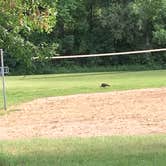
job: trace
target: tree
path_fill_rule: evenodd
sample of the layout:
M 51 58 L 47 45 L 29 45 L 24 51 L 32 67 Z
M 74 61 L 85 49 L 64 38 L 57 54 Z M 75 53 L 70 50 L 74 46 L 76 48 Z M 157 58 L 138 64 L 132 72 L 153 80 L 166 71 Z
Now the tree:
M 10 67 L 12 72 L 12 69 L 22 70 L 23 73 L 28 73 L 32 72 L 33 68 L 33 64 L 31 58 L 33 56 L 49 56 L 44 54 L 44 51 L 52 46 L 52 48 L 56 48 L 54 43 L 50 44 L 44 44 L 45 49 L 41 49 L 44 47 L 39 44 L 35 44 L 37 43 L 29 40 L 29 36 L 34 32 L 39 33 L 49 33 L 56 23 L 56 1 L 36 0 L 37 1 L 31 0 L 32 1 L 26 0 L 28 1 L 20 0 L 6 0 L 4 1 L 0 1 L 0 15 L 1 13 L 0 22 L 0 47 L 4 49 L 7 57 L 7 63 Z M 53 53 L 50 50 L 49 53 Z
M 56 12 L 55 7 L 56 3 L 51 1 L 41 0 L 15 0 L 6 0 L 4 1 L 0 1 L 0 4 L 1 8 L 0 12 L 2 15 L 1 21 L 4 19 L 3 25 L 10 30 L 12 30 L 12 29 L 18 32 L 20 29 L 21 28 L 27 28 L 27 30 L 35 30 L 33 29 L 43 30 L 49 32 L 51 29 L 55 24 L 56 18 L 55 20 Z

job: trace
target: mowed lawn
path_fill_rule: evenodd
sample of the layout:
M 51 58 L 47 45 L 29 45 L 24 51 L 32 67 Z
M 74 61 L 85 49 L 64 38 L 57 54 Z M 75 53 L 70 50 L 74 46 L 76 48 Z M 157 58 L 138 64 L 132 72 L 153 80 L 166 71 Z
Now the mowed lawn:
M 166 166 L 166 136 L 137 136 L 129 137 L 125 137 L 110 137 L 88 138 L 81 138 L 55 139 L 44 139 L 25 140 L 19 141 L 0 141 L 0 165 L 3 166 Z
M 86 138 L 76 138 L 54 139 L 39 139 L 7 141 L 0 141 L 0 166 L 166 166 L 166 135 L 156 135 L 154 136 L 129 136 Z M 58 96 L 83 93 L 105 92 L 117 90 L 151 88 L 166 87 L 166 70 L 157 71 L 127 72 L 118 72 L 96 73 L 70 74 L 28 76 L 6 77 L 7 89 L 7 100 L 9 105 L 17 104 L 37 98 L 52 96 Z M 111 87 L 103 89 L 98 86 L 103 82 L 111 84 Z M 2 104 L 2 97 L 0 102 Z
M 105 72 L 91 73 L 69 74 L 61 74 L 47 75 L 21 76 L 10 76 L 6 77 L 7 91 L 7 101 L 8 105 L 11 105 L 20 103 L 38 98 L 52 96 L 58 96 L 85 93 L 106 92 L 110 91 L 119 90 L 138 89 L 143 88 L 149 88 L 166 87 L 166 70 L 155 70 L 153 71 L 129 72 Z M 108 83 L 112 86 L 104 89 L 99 87 L 102 82 Z M 0 95 L 0 103 L 2 103 L 2 95 Z M 2 108 L 2 105 L 0 105 L 0 108 Z

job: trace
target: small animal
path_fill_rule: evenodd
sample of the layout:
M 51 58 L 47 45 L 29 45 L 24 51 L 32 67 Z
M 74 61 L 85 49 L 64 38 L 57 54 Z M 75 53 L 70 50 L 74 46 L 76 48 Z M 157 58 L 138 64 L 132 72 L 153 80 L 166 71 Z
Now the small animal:
M 110 85 L 106 83 L 101 83 L 100 87 L 105 88 L 105 87 L 109 87 Z

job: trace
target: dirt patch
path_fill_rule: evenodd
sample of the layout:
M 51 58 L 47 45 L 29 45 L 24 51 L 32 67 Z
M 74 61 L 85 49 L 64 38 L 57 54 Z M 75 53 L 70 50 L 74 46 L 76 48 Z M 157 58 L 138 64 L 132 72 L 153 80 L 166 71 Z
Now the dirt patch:
M 10 113 L 9 115 L 1 116 L 0 119 L 0 139 L 8 139 L 25 138 L 40 137 L 45 138 L 70 137 L 81 136 L 85 137 L 90 136 L 99 136 L 122 135 L 154 134 L 166 133 L 166 88 L 162 88 L 160 89 L 153 89 L 135 90 L 116 92 L 105 93 L 87 94 L 76 95 L 61 97 L 52 97 L 34 100 L 34 101 L 22 104 L 13 108 L 21 111 L 19 111 Z

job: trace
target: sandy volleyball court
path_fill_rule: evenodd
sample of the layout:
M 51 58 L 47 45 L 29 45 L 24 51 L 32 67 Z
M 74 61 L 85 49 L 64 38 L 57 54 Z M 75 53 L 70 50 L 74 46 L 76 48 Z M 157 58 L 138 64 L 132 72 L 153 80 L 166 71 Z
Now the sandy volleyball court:
M 9 139 L 41 137 L 50 138 L 77 136 L 85 137 L 90 136 L 100 136 L 123 135 L 155 134 L 166 133 L 166 88 L 162 88 L 156 89 L 133 90 L 118 92 L 88 94 L 84 94 L 61 97 L 52 97 L 34 100 L 34 101 L 22 104 L 14 108 L 20 111 L 13 112 L 8 115 L 0 116 L 0 139 Z

